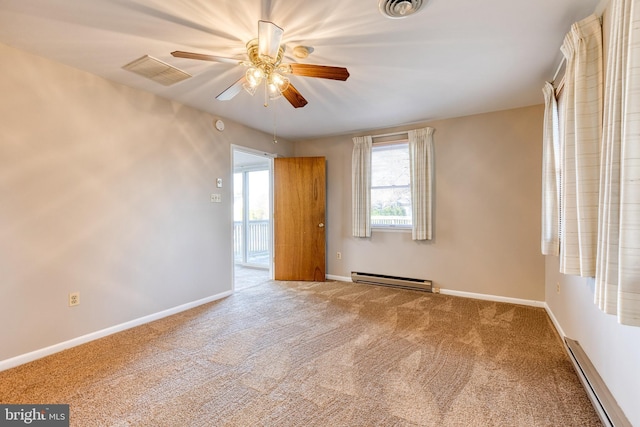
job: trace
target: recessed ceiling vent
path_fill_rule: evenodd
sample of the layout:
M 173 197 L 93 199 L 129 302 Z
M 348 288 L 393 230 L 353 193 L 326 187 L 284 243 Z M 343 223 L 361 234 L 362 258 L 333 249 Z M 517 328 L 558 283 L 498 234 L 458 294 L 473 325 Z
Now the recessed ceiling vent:
M 122 67 L 124 69 L 135 73 L 161 84 L 167 86 L 171 85 L 192 77 L 191 75 L 179 69 L 148 55 L 146 55 Z
M 405 18 L 419 11 L 427 0 L 379 0 L 379 8 L 382 14 L 389 18 L 396 19 Z

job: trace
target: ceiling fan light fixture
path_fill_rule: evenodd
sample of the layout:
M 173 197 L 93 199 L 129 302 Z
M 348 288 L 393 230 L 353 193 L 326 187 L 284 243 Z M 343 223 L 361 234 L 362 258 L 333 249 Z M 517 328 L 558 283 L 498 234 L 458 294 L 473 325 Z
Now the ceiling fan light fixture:
M 175 51 L 171 53 L 173 57 L 238 64 L 246 67 L 245 74 L 215 97 L 221 101 L 227 101 L 233 98 L 243 89 L 253 96 L 264 81 L 264 107 L 268 106 L 270 98 L 282 96 L 295 108 L 304 107 L 308 102 L 289 80 L 288 75 L 346 81 L 349 76 L 348 69 L 341 67 L 296 63 L 282 63 L 285 47 L 282 43 L 283 29 L 271 22 L 260 20 L 258 24 L 258 37 L 247 42 L 246 47 L 247 60 L 240 60 L 193 52 Z M 307 55 L 313 51 L 313 47 L 305 46 L 298 46 L 298 54 Z
M 281 96 L 284 91 L 289 87 L 290 83 L 289 79 L 278 72 L 274 71 L 269 74 L 267 85 L 267 89 L 269 94 L 269 99 L 275 99 Z
M 264 71 L 258 67 L 252 66 L 247 69 L 246 74 L 246 79 L 249 85 L 255 88 L 261 83 L 264 77 Z
M 269 83 L 267 86 L 268 95 L 270 100 L 273 100 L 278 98 L 282 96 L 282 92 L 280 91 L 276 85 Z
M 406 18 L 407 17 L 418 12 L 423 7 L 427 0 L 379 0 L 379 9 L 383 15 L 389 18 L 396 19 Z
M 289 79 L 278 72 L 277 71 L 273 71 L 269 76 L 269 84 L 271 84 L 275 86 L 280 91 L 284 91 L 289 85 Z
M 255 94 L 257 87 L 258 86 L 253 86 L 247 82 L 245 82 L 242 86 L 244 90 L 248 93 L 253 96 Z

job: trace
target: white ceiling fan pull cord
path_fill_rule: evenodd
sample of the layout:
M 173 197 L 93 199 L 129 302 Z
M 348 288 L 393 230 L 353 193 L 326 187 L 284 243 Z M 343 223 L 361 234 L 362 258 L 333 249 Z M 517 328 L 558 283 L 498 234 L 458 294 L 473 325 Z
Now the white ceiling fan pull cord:
M 276 108 L 274 108 L 273 111 L 273 143 L 275 144 L 279 143 L 278 142 L 276 138 Z
M 268 95 L 268 91 L 267 86 L 268 86 L 267 82 L 265 82 L 264 87 L 264 107 L 268 107 L 268 99 L 269 99 Z

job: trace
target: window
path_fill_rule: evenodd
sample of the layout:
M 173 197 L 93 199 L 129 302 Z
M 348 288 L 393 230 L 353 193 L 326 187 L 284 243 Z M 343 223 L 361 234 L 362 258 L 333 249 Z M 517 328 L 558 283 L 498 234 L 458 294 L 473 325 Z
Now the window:
M 412 209 L 410 179 L 409 143 L 405 141 L 400 142 L 373 144 L 371 156 L 371 226 L 375 228 L 412 228 Z
M 352 236 L 357 237 L 371 238 L 371 228 L 401 228 L 411 229 L 413 240 L 431 240 L 433 231 L 433 138 L 434 127 L 406 131 L 406 139 L 388 140 L 404 133 L 397 133 L 375 136 L 379 138 L 387 138 L 385 142 L 372 143 L 373 136 L 358 136 L 353 138 L 354 145 L 352 155 Z

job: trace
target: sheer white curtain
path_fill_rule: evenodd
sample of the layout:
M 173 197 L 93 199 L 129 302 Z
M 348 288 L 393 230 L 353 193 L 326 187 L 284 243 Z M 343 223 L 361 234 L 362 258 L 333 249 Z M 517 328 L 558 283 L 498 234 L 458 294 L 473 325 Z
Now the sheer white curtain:
M 595 295 L 595 303 L 606 313 L 617 314 L 619 241 L 620 233 L 620 192 L 621 188 L 620 175 L 620 166 L 623 130 L 625 81 L 629 31 L 629 19 L 631 7 L 631 0 L 612 0 L 609 7 L 611 18 L 611 29 L 608 42 L 608 52 L 606 64 L 606 76 L 601 155 L 599 225 Z
M 370 213 L 371 199 L 371 162 L 372 140 L 371 136 L 353 137 L 354 147 L 352 154 L 352 235 L 355 237 L 371 237 L 371 218 Z
M 571 31 L 567 34 L 561 49 L 566 59 L 565 83 L 564 92 L 566 110 L 563 115 L 565 119 L 563 142 L 563 182 L 561 207 L 562 227 L 560 258 L 560 269 L 561 273 L 591 277 L 595 277 L 597 245 L 600 143 L 602 132 L 602 100 L 603 96 L 602 57 L 602 36 L 599 18 L 594 15 L 572 25 Z
M 629 42 L 627 72 L 627 81 L 625 89 L 624 119 L 621 157 L 620 229 L 619 261 L 618 272 L 619 281 L 618 298 L 618 318 L 621 323 L 629 325 L 640 326 L 640 6 L 637 1 L 633 1 L 631 8 L 631 21 L 629 29 Z
M 543 91 L 545 102 L 543 137 L 542 194 L 542 223 L 541 250 L 543 255 L 559 255 L 559 217 L 560 177 L 559 173 L 560 151 L 558 109 L 554 86 L 546 81 Z
M 433 182 L 433 128 L 428 127 L 422 129 L 412 130 L 408 131 L 409 147 L 410 171 L 412 214 L 412 240 L 431 240 L 432 236 L 432 204 Z

